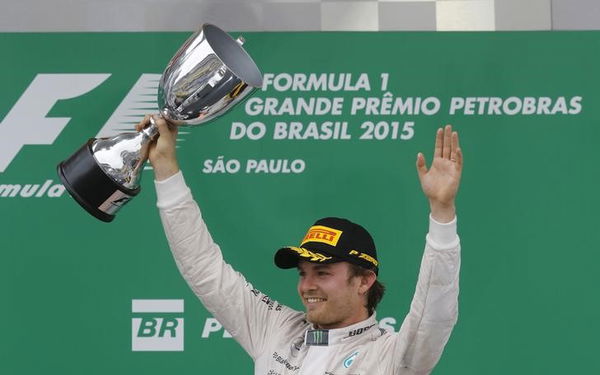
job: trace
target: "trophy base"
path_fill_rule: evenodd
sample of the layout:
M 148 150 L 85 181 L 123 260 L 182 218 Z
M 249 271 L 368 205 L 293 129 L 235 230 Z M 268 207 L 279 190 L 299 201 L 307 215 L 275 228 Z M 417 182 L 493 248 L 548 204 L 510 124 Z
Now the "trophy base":
M 71 156 L 57 166 L 58 175 L 69 194 L 89 213 L 98 219 L 105 222 L 111 222 L 114 218 L 117 211 L 130 200 L 139 193 L 140 188 L 130 189 L 121 186 L 103 171 L 94 158 L 91 147 L 95 139 L 92 138 Z

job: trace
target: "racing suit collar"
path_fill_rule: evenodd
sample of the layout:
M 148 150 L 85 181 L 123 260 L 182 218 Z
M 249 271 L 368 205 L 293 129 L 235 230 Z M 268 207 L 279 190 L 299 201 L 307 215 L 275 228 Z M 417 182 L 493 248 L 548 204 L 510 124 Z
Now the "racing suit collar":
M 346 327 L 335 329 L 317 329 L 313 326 L 305 332 L 304 339 L 304 344 L 308 346 L 328 346 L 356 339 L 363 336 L 366 332 L 372 331 L 370 332 L 376 331 L 378 337 L 381 335 L 377 326 L 376 314 L 374 312 L 370 317 L 362 321 Z

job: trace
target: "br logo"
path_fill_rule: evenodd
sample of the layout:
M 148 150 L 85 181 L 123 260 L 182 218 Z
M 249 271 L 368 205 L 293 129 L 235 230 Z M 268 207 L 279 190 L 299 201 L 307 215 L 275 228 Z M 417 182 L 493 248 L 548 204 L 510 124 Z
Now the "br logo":
M 184 320 L 181 316 L 184 311 L 184 300 L 132 300 L 132 351 L 184 351 Z

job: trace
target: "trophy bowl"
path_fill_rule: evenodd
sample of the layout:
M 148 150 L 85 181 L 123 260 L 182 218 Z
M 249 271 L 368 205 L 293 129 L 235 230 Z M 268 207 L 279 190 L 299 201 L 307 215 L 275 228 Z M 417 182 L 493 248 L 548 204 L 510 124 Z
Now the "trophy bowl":
M 250 94 L 254 89 L 262 86 L 262 73 L 242 46 L 244 41 L 241 37 L 236 40 L 215 25 L 205 24 L 198 31 L 188 38 L 171 59 L 161 77 L 157 94 L 159 114 L 174 126 L 197 126 L 213 120 L 226 112 Z M 123 133 L 107 138 L 91 138 L 74 153 L 57 166 L 58 175 L 69 194 L 88 212 L 102 221 L 109 222 L 113 220 L 118 210 L 141 191 L 140 180 L 148 155 L 148 147 L 158 135 L 158 130 L 152 119 L 150 124 L 140 131 Z

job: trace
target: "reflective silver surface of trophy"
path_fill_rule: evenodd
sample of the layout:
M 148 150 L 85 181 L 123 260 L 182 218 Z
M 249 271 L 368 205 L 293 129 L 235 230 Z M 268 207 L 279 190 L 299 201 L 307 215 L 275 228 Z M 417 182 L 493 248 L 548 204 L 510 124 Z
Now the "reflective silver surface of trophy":
M 181 47 L 173 57 L 162 74 L 157 95 L 160 115 L 176 126 L 193 126 L 208 122 L 223 114 L 247 96 L 256 88 L 262 86 L 262 74 L 252 59 L 242 47 L 243 39 L 234 40 L 226 33 L 214 25 L 204 24 L 199 31 L 192 35 Z M 148 146 L 159 134 L 156 126 L 152 120 L 150 125 L 139 132 L 123 133 L 111 138 L 91 139 L 69 158 L 59 164 L 58 174 L 66 188 L 76 201 L 91 214 L 103 221 L 112 221 L 117 211 L 140 191 L 140 179 L 148 154 Z

